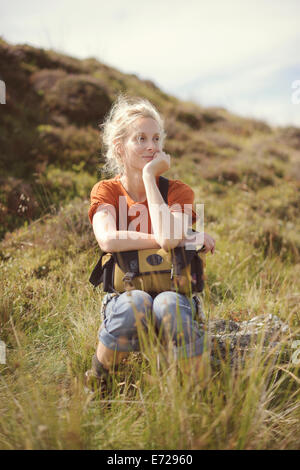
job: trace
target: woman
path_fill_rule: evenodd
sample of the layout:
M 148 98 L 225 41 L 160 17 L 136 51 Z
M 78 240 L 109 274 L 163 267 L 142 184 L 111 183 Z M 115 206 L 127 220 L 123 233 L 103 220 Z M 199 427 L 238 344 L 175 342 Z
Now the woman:
M 91 205 L 89 211 L 89 217 L 93 227 L 95 236 L 102 250 L 106 252 L 116 252 L 154 248 L 172 249 L 183 243 L 187 236 L 186 229 L 192 216 L 192 224 L 196 219 L 196 214 L 193 209 L 194 193 L 189 186 L 177 180 L 169 180 L 168 206 L 164 201 L 158 187 L 158 178 L 170 168 L 170 156 L 162 151 L 165 134 L 162 118 L 150 102 L 141 98 L 133 99 L 121 96 L 113 106 L 103 126 L 103 141 L 106 148 L 106 168 L 117 175 L 113 178 L 98 182 L 91 191 Z M 170 334 L 173 340 L 175 354 L 177 358 L 184 356 L 199 360 L 203 350 L 203 333 L 193 318 L 193 309 L 196 309 L 195 300 L 172 291 L 162 292 L 154 297 L 142 290 L 133 290 L 118 295 L 106 294 L 103 300 L 103 319 L 99 334 L 99 342 L 96 353 L 92 360 L 92 369 L 86 372 L 86 385 L 105 384 L 113 367 L 118 364 L 128 352 L 139 350 L 135 311 L 139 312 L 143 319 L 142 323 L 146 326 L 147 319 L 151 314 L 158 330 L 162 328 L 165 334 Z M 204 234 L 205 251 L 214 253 L 215 247 L 214 239 L 208 235 Z M 177 323 L 176 314 L 176 302 L 179 302 L 181 321 Z M 182 330 L 182 342 L 177 340 L 180 327 Z M 192 208 L 188 214 L 184 209 L 184 203 Z M 163 321 L 168 314 L 170 321 Z

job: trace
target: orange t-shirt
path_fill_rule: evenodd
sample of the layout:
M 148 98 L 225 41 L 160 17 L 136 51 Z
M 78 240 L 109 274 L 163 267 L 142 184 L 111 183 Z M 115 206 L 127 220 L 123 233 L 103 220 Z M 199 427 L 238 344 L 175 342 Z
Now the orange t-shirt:
M 134 201 L 129 195 L 119 180 L 120 174 L 111 179 L 102 180 L 95 184 L 91 191 L 91 203 L 88 214 L 92 224 L 93 216 L 100 205 L 111 205 L 115 208 L 116 220 L 116 230 L 132 230 L 147 233 L 153 233 L 149 209 L 147 200 L 140 202 Z M 195 223 L 198 217 L 194 209 L 194 191 L 186 184 L 178 180 L 173 180 L 169 179 L 168 196 L 168 205 L 172 213 L 178 211 L 187 213 L 192 215 L 192 224 Z M 157 186 L 159 177 L 156 177 Z

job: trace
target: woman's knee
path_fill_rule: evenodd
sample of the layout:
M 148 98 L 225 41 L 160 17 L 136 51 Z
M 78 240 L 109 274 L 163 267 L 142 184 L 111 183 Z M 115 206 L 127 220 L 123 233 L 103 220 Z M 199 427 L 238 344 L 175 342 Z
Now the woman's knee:
M 153 300 L 151 296 L 146 292 L 137 290 L 133 290 L 122 293 L 117 300 L 115 306 L 115 310 L 123 314 L 120 315 L 120 319 L 123 320 L 127 327 L 133 328 L 137 325 L 137 321 L 141 321 L 141 323 L 144 323 L 150 314 L 152 310 L 152 306 Z
M 154 300 L 152 308 L 153 314 L 154 319 L 157 326 L 159 327 L 163 324 L 165 326 L 169 325 L 172 329 L 176 326 L 177 306 L 178 299 L 176 293 L 171 291 L 166 291 L 157 295 Z
M 157 295 L 154 300 L 152 306 L 154 315 L 159 319 L 161 319 L 165 316 L 169 314 L 173 315 L 176 311 L 177 300 L 178 301 L 176 292 L 170 291 L 166 291 Z
M 104 322 L 99 332 L 99 340 L 109 349 L 121 351 L 126 351 L 139 350 L 138 331 L 139 324 L 147 328 L 148 315 L 151 311 L 153 301 L 150 295 L 142 291 L 135 290 L 123 293 L 116 298 L 112 300 L 112 304 L 108 304 Z
M 191 323 L 193 315 L 192 312 L 192 307 L 188 298 L 185 296 L 172 291 L 167 291 L 161 293 L 155 297 L 152 308 L 155 321 L 158 326 L 162 324 L 166 325 L 169 324 L 172 328 L 178 329 L 179 325 L 185 325 Z

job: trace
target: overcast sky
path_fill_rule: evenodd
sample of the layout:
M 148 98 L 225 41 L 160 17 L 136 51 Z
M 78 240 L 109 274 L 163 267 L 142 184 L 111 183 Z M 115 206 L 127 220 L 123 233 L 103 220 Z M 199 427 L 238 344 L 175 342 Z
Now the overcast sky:
M 0 36 L 12 43 L 27 43 L 35 46 L 54 49 L 79 58 L 94 57 L 127 73 L 135 73 L 142 78 L 151 79 L 164 90 L 179 97 L 196 101 L 206 106 L 222 106 L 239 114 L 265 119 L 274 124 L 292 124 L 300 126 L 300 104 L 292 104 L 292 82 L 300 79 L 300 0 L 146 0 L 87 0 L 80 2 L 73 0 L 0 0 Z

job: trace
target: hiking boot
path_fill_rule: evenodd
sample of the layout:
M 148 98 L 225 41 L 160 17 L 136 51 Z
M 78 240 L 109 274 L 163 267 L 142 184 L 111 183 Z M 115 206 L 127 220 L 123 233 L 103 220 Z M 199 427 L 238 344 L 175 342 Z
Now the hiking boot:
M 206 316 L 204 312 L 202 299 L 200 296 L 196 295 L 194 295 L 193 298 L 195 300 L 196 304 L 196 318 L 200 324 L 205 324 L 206 320 Z
M 84 388 L 87 393 L 91 393 L 90 392 L 94 393 L 99 392 L 102 396 L 107 390 L 107 383 L 104 377 L 103 377 L 96 375 L 92 369 L 85 371 L 84 380 Z
M 92 359 L 92 368 L 86 371 L 84 377 L 84 386 L 86 393 L 94 393 L 98 392 L 102 396 L 110 391 L 111 385 L 111 377 L 109 372 L 97 359 L 95 354 Z

